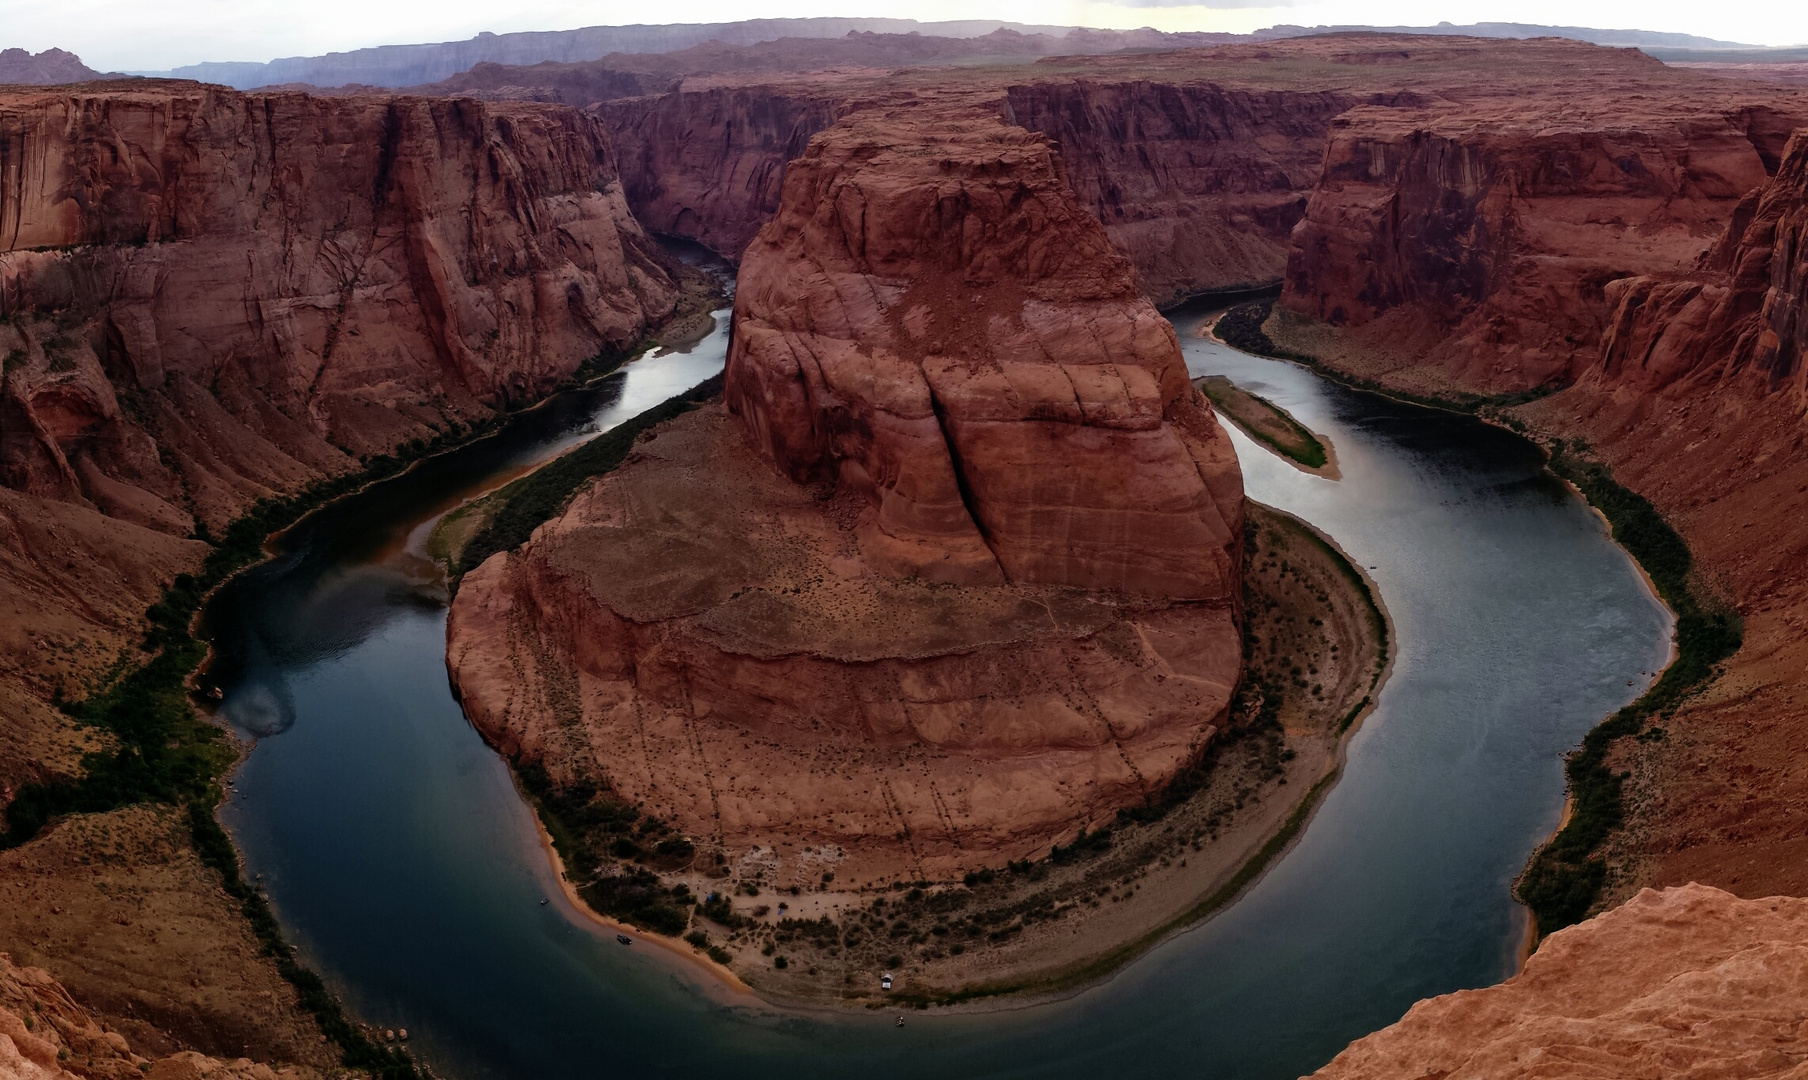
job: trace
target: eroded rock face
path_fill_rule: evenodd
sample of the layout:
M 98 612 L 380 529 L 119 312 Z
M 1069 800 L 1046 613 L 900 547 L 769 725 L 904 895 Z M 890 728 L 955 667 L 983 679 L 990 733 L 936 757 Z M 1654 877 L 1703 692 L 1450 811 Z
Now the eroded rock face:
M 795 481 L 834 481 L 869 502 L 860 526 L 863 556 L 894 573 L 969 585 L 1013 581 L 1227 602 L 1235 596 L 1241 536 L 1241 479 L 1233 450 L 1188 378 L 1173 330 L 1138 293 L 1132 268 L 1073 197 L 1047 139 L 981 114 L 927 115 L 915 111 L 857 115 L 818 137 L 788 171 L 780 211 L 743 256 L 725 398 L 759 452 Z
M 1315 1076 L 1327 1080 L 1439 1076 L 1459 1080 L 1518 1077 L 1576 1078 L 1646 1076 L 1799 1077 L 1808 1045 L 1800 1017 L 1808 1010 L 1808 901 L 1790 896 L 1747 901 L 1710 887 L 1693 884 L 1661 891 L 1647 890 L 1617 909 L 1554 934 L 1539 946 L 1520 974 L 1500 985 L 1420 1001 L 1397 1024 L 1355 1042 Z
M 1015 79 L 993 87 L 947 72 L 935 94 L 959 93 L 995 115 L 1056 140 L 1079 203 L 1101 220 L 1114 244 L 1134 263 L 1144 292 L 1160 304 L 1200 291 L 1269 284 L 1282 278 L 1289 235 L 1316 180 L 1330 120 L 1360 98 L 1334 90 L 1247 90 L 1208 83 L 1129 79 Z M 783 83 L 687 87 L 665 94 L 596 105 L 621 152 L 624 185 L 636 214 L 648 228 L 697 240 L 736 260 L 777 208 L 784 170 L 813 136 L 844 115 L 887 95 L 869 81 L 826 75 Z
M 1640 277 L 1613 282 L 1608 291 L 1615 311 L 1594 376 L 1604 383 L 1657 390 L 1690 377 L 1754 376 L 1770 389 L 1789 388 L 1800 405 L 1808 410 L 1808 377 L 1802 361 L 1808 342 L 1808 263 L 1801 254 L 1808 249 L 1808 132 L 1799 132 L 1791 141 L 1775 177 L 1742 200 L 1725 235 L 1703 258 L 1699 270 L 1689 275 Z
M 0 205 L 0 356 L 7 357 L 0 401 L 0 475 L 6 485 L 41 496 L 85 500 L 141 524 L 184 531 L 191 511 L 217 526 L 247 503 L 420 435 L 448 419 L 478 415 L 500 400 L 543 392 L 599 351 L 628 344 L 676 302 L 676 287 L 656 251 L 627 211 L 601 129 L 585 115 L 551 107 L 418 99 L 314 98 L 298 94 L 248 95 L 182 84 L 87 93 L 16 93 L 0 99 L 0 140 L 10 160 Z
M 694 240 L 735 261 L 776 209 L 786 165 L 803 152 L 812 137 L 833 123 L 847 103 L 833 87 L 756 85 L 689 90 L 597 104 L 591 110 L 602 119 L 619 151 L 623 186 L 637 218 L 649 229 Z
M 1660 86 L 1655 79 L 1646 94 L 1625 86 L 1563 98 L 1550 92 L 1411 108 L 1360 106 L 1339 117 L 1332 128 L 1322 177 L 1294 234 L 1282 304 L 1288 310 L 1348 331 L 1356 341 L 1435 365 L 1448 387 L 1477 392 L 1513 391 L 1570 381 L 1594 358 L 1616 302 L 1610 283 L 1639 274 L 1670 274 L 1690 268 L 1732 218 L 1742 198 L 1765 182 L 1791 123 L 1808 121 L 1808 106 L 1797 96 L 1759 102 L 1747 92 Z
M 469 717 L 506 754 L 542 765 L 557 783 L 601 785 L 719 851 L 759 860 L 773 883 L 818 885 L 825 869 L 846 885 L 947 877 L 1033 855 L 1157 791 L 1200 754 L 1223 723 L 1242 663 L 1235 614 L 1243 525 L 1241 478 L 1227 438 L 1187 379 L 1172 330 L 1136 292 L 1130 268 L 1072 196 L 1046 139 L 965 110 L 947 116 L 855 116 L 820 136 L 786 175 L 781 209 L 742 262 L 725 406 L 710 406 L 666 426 L 515 553 L 495 556 L 463 579 L 449 618 L 448 663 Z
M 1302 89 L 1240 89 L 1207 82 L 1107 81 L 1036 81 L 1008 88 L 1005 114 L 1011 122 L 1054 138 L 1079 201 L 1102 222 L 1115 245 L 1135 264 L 1143 293 L 1162 304 L 1199 292 L 1270 285 L 1283 277 L 1291 231 L 1304 212 L 1306 196 L 1317 180 L 1331 120 L 1363 98 L 1346 91 Z
M 1200 754 L 1219 730 L 1241 665 L 1230 607 L 1020 585 L 956 586 L 878 574 L 862 557 L 852 500 L 788 480 L 748 452 L 737 421 L 713 405 L 670 424 L 515 553 L 495 556 L 463 579 L 448 624 L 448 665 L 468 717 L 505 755 L 540 764 L 557 783 L 601 785 L 714 850 L 762 860 L 772 884 L 815 886 L 826 869 L 844 886 L 947 877 L 1046 853 L 1049 845 L 1142 800 Z
M 126 1037 L 104 1026 L 48 972 L 40 968 L 17 966 L 7 954 L 0 952 L 0 1080 L 124 1080 L 148 1076 L 152 1080 L 293 1080 L 324 1075 L 314 1069 L 287 1067 L 278 1069 L 246 1059 L 224 1060 L 189 1051 L 161 1057 L 156 1060 L 134 1053 Z

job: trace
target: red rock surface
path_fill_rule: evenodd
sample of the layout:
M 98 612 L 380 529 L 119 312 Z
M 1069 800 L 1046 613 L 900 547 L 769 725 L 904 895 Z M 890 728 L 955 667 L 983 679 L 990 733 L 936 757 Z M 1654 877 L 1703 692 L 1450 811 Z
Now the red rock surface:
M 52 703 L 97 681 L 141 640 L 144 612 L 176 574 L 198 568 L 207 546 L 189 537 L 198 520 L 216 529 L 258 498 L 285 492 L 457 420 L 478 419 L 503 402 L 543 392 L 601 350 L 635 341 L 678 293 L 664 262 L 625 209 L 604 134 L 594 120 L 566 109 L 417 99 L 322 99 L 137 81 L 0 94 L 0 540 L 0 807 L 28 780 L 80 773 L 82 755 L 105 744 Z M 167 1056 L 184 1045 L 257 1051 L 287 1061 L 330 1061 L 306 1018 L 180 826 L 114 858 L 67 826 L 98 821 L 117 835 L 126 812 L 69 822 L 8 853 L 0 883 L 9 938 L 130 1029 L 157 1077 L 270 1076 L 264 1067 Z M 119 873 L 134 906 L 98 917 L 99 862 Z M 83 1076 L 145 1075 L 124 1057 L 89 1070 L 83 1057 L 65 1065 Z
M 726 399 L 756 449 L 795 481 L 835 481 L 869 503 L 860 526 L 862 553 L 871 563 L 898 573 L 969 585 L 1013 581 L 1227 602 L 1235 597 L 1241 538 L 1241 478 L 1231 446 L 1188 379 L 1173 330 L 1137 292 L 1132 270 L 1074 198 L 1048 140 L 982 114 L 929 115 L 899 110 L 857 114 L 821 135 L 789 169 L 779 213 L 746 251 L 737 287 L 735 333 L 726 371 Z
M 786 164 L 803 153 L 811 137 L 832 124 L 846 104 L 834 87 L 804 84 L 793 87 L 750 86 L 709 88 L 598 104 L 592 109 L 608 129 L 619 156 L 623 186 L 637 220 L 651 230 L 697 241 L 735 261 L 776 208 Z
M 1420 1001 L 1397 1024 L 1355 1042 L 1314 1077 L 1326 1080 L 1438 1077 L 1456 1080 L 1654 1077 L 1797 1078 L 1808 1072 L 1808 1034 L 1801 1019 L 1808 1010 L 1808 900 L 1782 897 L 1746 901 L 1704 885 L 1646 891 L 1618 909 L 1550 936 L 1518 975 L 1499 985 Z
M 1143 290 L 1159 303 L 1195 292 L 1267 284 L 1279 280 L 1285 265 L 1287 237 L 1315 180 L 1328 122 L 1358 99 L 1342 92 L 1226 88 L 1209 82 L 1144 80 L 1093 81 L 1042 76 L 1039 65 L 1008 81 L 941 72 L 917 76 L 938 83 L 922 97 L 934 109 L 952 92 L 1014 123 L 1056 140 L 1081 203 L 1105 224 L 1112 241 L 1137 267 Z M 595 105 L 621 150 L 624 185 L 636 215 L 653 230 L 690 237 L 735 260 L 778 207 L 779 188 L 787 163 L 799 155 L 809 138 L 853 109 L 899 100 L 869 75 L 841 73 L 797 78 L 794 82 L 709 85 L 723 80 L 693 80 L 672 93 Z
M 1293 236 L 1283 307 L 1348 332 L 1351 342 L 1372 344 L 1396 366 L 1433 368 L 1419 388 L 1445 386 L 1478 393 L 1521 390 L 1575 378 L 1599 348 L 1613 305 L 1608 283 L 1641 274 L 1673 273 L 1691 267 L 1732 218 L 1741 198 L 1765 181 L 1793 124 L 1808 122 L 1808 97 L 1688 76 L 1649 61 L 1650 71 L 1583 72 L 1529 88 L 1486 84 L 1446 100 L 1405 107 L 1362 106 L 1341 115 L 1332 128 L 1322 177 Z
M 556 781 L 599 781 L 713 847 L 771 861 L 769 880 L 813 885 L 824 868 L 848 884 L 945 877 L 1031 855 L 1147 796 L 1194 759 L 1221 725 L 1241 664 L 1235 617 L 1243 516 L 1240 474 L 1227 438 L 1187 379 L 1172 330 L 1135 291 L 1130 268 L 1075 201 L 1048 141 L 983 114 L 873 114 L 852 116 L 818 137 L 787 174 L 781 210 L 742 262 L 725 410 L 715 406 L 673 423 L 512 554 L 496 555 L 463 579 L 448 624 L 449 667 L 472 721 L 507 754 L 542 764 Z
M 1649 276 L 1616 280 L 1607 289 L 1615 310 L 1590 382 L 1655 391 L 1678 382 L 1756 376 L 1774 389 L 1786 388 L 1808 413 L 1808 370 L 1804 370 L 1803 354 L 1808 345 L 1808 266 L 1798 253 L 1808 249 L 1808 133 L 1796 135 L 1774 180 L 1752 190 L 1742 201 L 1725 236 L 1702 258 L 1698 272 L 1678 277 Z
M 1290 233 L 1304 211 L 1306 194 L 1317 180 L 1330 120 L 1364 98 L 1345 89 L 1242 88 L 1205 81 L 1211 65 L 1202 62 L 1188 81 L 1041 79 L 1008 88 L 1004 114 L 1013 122 L 1054 139 L 1081 204 L 1102 221 L 1115 246 L 1135 263 L 1142 290 L 1155 302 L 1165 304 L 1198 292 L 1270 285 L 1283 277 Z
M 671 276 L 625 206 L 602 130 L 585 115 L 550 107 L 417 99 L 316 99 L 293 93 L 253 96 L 181 84 L 19 94 L 0 97 L 0 138 L 19 152 L 0 205 L 0 356 L 7 358 L 0 400 L 0 482 L 30 494 L 87 501 L 127 520 L 182 533 L 192 512 L 216 526 L 249 502 L 429 431 L 450 418 L 477 416 L 499 401 L 542 393 L 598 351 L 631 343 L 677 299 Z
M 106 1026 L 73 997 L 50 973 L 40 968 L 16 965 L 8 954 L 0 953 L 0 1080 L 216 1080 L 289 1080 L 326 1075 L 314 1069 L 274 1068 L 247 1059 L 223 1060 L 190 1051 L 151 1058 L 134 1053 L 126 1036 Z

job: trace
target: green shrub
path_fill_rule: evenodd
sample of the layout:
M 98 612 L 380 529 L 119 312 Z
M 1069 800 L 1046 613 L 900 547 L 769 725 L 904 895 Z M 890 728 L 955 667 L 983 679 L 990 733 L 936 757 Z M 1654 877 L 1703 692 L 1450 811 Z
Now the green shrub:
M 1713 679 L 1717 665 L 1739 649 L 1743 634 L 1735 613 L 1704 607 L 1691 588 L 1692 557 L 1686 544 L 1649 501 L 1615 481 L 1606 467 L 1581 457 L 1578 451 L 1558 440 L 1551 453 L 1550 468 L 1557 475 L 1573 483 L 1609 521 L 1614 537 L 1640 564 L 1676 617 L 1676 658 L 1644 694 L 1590 731 L 1565 763 L 1572 811 L 1566 825 L 1532 858 L 1516 887 L 1517 896 L 1532 909 L 1540 936 L 1585 919 L 1597 901 L 1606 879 L 1606 867 L 1598 848 L 1623 821 L 1622 778 L 1605 763 L 1614 741 L 1643 733 L 1650 718 L 1670 712 Z

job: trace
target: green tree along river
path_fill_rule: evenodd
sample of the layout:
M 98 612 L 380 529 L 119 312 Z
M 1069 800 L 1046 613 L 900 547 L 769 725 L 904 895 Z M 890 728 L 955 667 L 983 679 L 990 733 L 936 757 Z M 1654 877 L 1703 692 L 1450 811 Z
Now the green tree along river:
M 421 548 L 436 517 L 529 462 L 621 422 L 719 372 L 726 344 L 723 330 L 686 352 L 642 357 L 597 387 L 564 395 L 500 431 L 315 513 L 283 537 L 278 557 L 230 583 L 207 610 L 228 721 L 258 739 L 221 813 L 301 954 L 363 1019 L 410 1029 L 416 1055 L 449 1077 L 1085 1077 L 1143 1075 L 1282 1079 L 1317 1068 L 1352 1039 L 1394 1021 L 1419 997 L 1496 982 L 1511 972 L 1528 923 L 1509 888 L 1531 852 L 1556 826 L 1563 799 L 1563 757 L 1593 725 L 1641 693 L 1665 658 L 1672 622 L 1588 508 L 1542 471 L 1539 451 L 1510 432 L 1340 387 L 1291 364 L 1244 355 L 1195 336 L 1203 305 L 1175 314 L 1193 375 L 1222 374 L 1279 405 L 1337 446 L 1343 480 L 1306 475 L 1233 431 L 1251 496 L 1313 522 L 1369 570 L 1396 625 L 1398 657 L 1374 711 L 1351 741 L 1345 773 L 1293 847 L 1238 901 L 1087 990 L 1058 1001 L 994 1013 L 912 1012 L 901 1029 L 892 1018 L 734 1005 L 655 949 L 624 948 L 567 907 L 506 766 L 473 732 L 449 691 L 444 660 L 445 582 Z

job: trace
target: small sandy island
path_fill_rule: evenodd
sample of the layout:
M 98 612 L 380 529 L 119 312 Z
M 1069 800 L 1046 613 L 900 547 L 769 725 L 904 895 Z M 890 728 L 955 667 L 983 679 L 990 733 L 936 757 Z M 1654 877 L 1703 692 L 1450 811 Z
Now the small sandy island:
M 1315 433 L 1278 405 L 1238 386 L 1226 376 L 1213 374 L 1193 380 L 1195 386 L 1210 399 L 1221 417 L 1229 420 L 1250 437 L 1265 445 L 1302 471 L 1334 480 L 1341 479 L 1334 446 L 1328 438 Z M 1215 334 L 1216 319 L 1201 325 L 1197 334 L 1231 348 L 1237 348 Z

